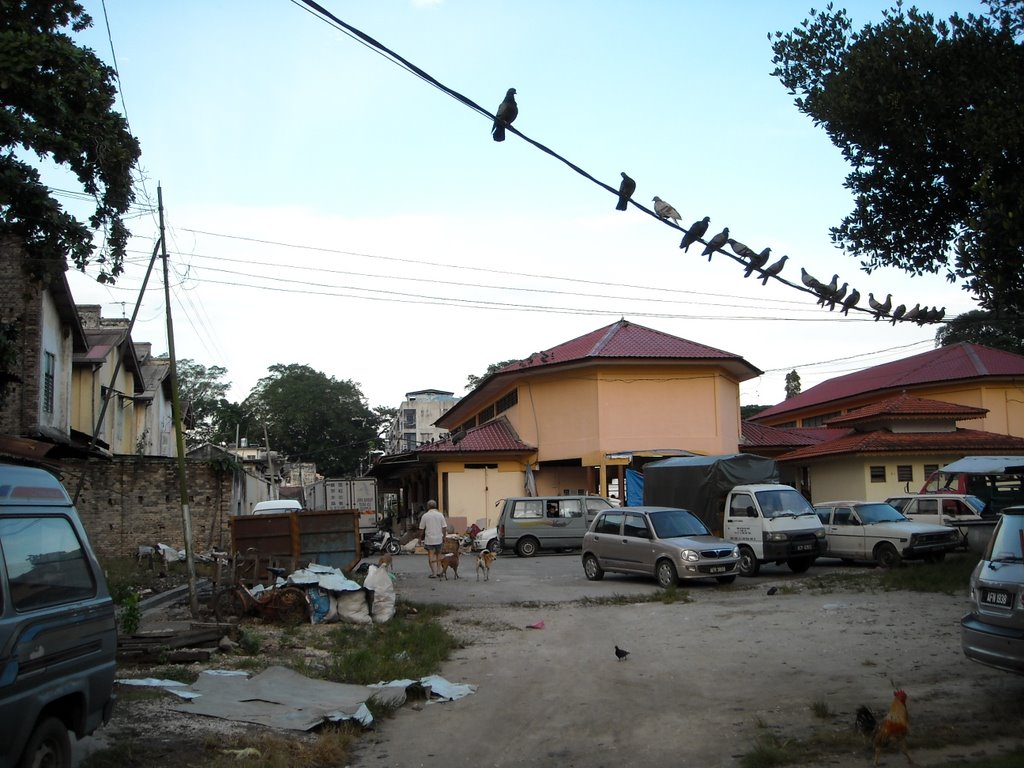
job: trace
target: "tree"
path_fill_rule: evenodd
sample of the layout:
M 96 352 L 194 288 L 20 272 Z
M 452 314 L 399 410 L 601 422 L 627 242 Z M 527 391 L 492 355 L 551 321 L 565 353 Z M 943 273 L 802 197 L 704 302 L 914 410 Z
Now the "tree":
M 963 342 L 973 343 L 1024 355 L 1024 327 L 1021 323 L 999 318 L 989 311 L 975 310 L 955 317 L 937 331 L 935 339 L 937 348 Z
M 66 269 L 68 258 L 81 270 L 92 260 L 101 265 L 99 282 L 112 282 L 121 272 L 129 233 L 122 218 L 134 200 L 131 175 L 140 155 L 139 142 L 130 134 L 126 119 L 114 111 L 116 73 L 87 48 L 78 47 L 65 31 L 81 32 L 93 23 L 80 4 L 72 0 L 0 0 L 0 223 L 0 235 L 14 236 L 25 249 L 29 271 L 39 278 Z M 36 158 L 47 160 L 72 172 L 96 204 L 86 223 L 65 212 L 41 180 Z M 106 245 L 98 254 L 92 232 L 104 228 Z
M 187 407 L 191 409 L 193 424 L 186 434 L 189 450 L 209 442 L 226 442 L 221 439 L 226 429 L 233 441 L 234 423 L 222 423 L 225 408 L 231 405 L 225 398 L 229 385 L 224 379 L 228 370 L 220 366 L 212 366 L 208 368 L 190 359 L 177 360 L 177 369 L 180 400 L 183 408 Z
M 789 399 L 798 395 L 801 391 L 801 381 L 798 372 L 794 369 L 786 375 L 785 382 L 785 399 Z
M 379 416 L 368 408 L 357 385 L 349 380 L 336 380 L 307 366 L 296 364 L 285 365 L 277 364 L 268 369 L 269 375 L 260 380 L 242 405 L 259 429 L 266 426 L 271 449 L 292 459 L 317 462 L 319 471 L 328 476 L 340 476 L 357 474 L 361 462 L 378 443 L 377 429 Z
M 741 420 L 746 421 L 762 411 L 772 406 L 766 405 L 750 404 L 752 405 L 745 405 L 741 406 L 740 411 Z
M 878 24 L 867 24 L 857 33 L 846 10 L 815 12 L 792 32 L 774 34 L 774 74 L 796 99 L 797 108 L 825 130 L 853 168 L 844 183 L 855 195 L 855 208 L 831 233 L 833 242 L 858 259 L 866 272 L 890 265 L 912 274 L 939 273 L 973 293 L 983 308 L 1013 313 L 1024 309 L 1024 112 L 1024 49 L 1015 37 L 1024 27 L 1023 0 L 987 0 L 988 13 L 937 21 L 932 14 L 895 4 Z
M 472 374 L 468 375 L 466 390 L 474 390 L 482 381 L 495 372 L 511 364 L 520 361 L 517 359 L 513 359 L 489 364 L 484 375 L 478 376 Z

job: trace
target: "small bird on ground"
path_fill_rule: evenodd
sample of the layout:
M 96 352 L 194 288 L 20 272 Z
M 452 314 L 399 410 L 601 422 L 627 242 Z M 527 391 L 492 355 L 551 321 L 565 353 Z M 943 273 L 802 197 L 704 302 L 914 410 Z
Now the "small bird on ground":
M 762 285 L 766 285 L 769 277 L 777 276 L 782 270 L 789 255 L 785 255 L 762 271 Z
M 857 289 L 853 289 L 847 298 L 842 302 L 842 314 L 848 316 L 849 310 L 859 302 L 861 295 Z
M 897 321 L 898 321 L 903 317 L 906 312 L 906 307 L 904 304 L 900 304 L 892 311 L 891 320 L 891 324 L 895 325 Z
M 876 322 L 883 316 L 887 315 L 891 308 L 892 304 L 892 295 L 888 293 L 886 300 L 883 302 L 879 302 L 874 298 L 873 294 L 869 293 L 869 305 L 876 313 L 875 320 Z
M 615 649 L 615 655 L 619 661 L 625 660 L 630 653 L 629 651 L 619 648 L 616 644 Z
M 709 226 L 710 218 L 706 215 L 704 218 L 693 223 L 688 231 L 684 235 L 679 247 L 684 249 L 684 251 L 688 251 L 689 246 L 704 236 Z
M 768 589 L 766 594 L 770 596 L 770 595 L 774 595 L 778 592 L 778 588 L 774 586 Z
M 636 187 L 636 182 L 624 172 L 621 172 L 622 181 L 619 188 L 619 195 L 618 202 L 616 206 L 616 210 L 624 211 L 627 210 L 627 204 Z
M 726 244 L 729 239 L 729 230 L 727 226 L 723 231 L 715 235 L 707 244 L 701 255 L 707 255 L 710 262 L 714 252 L 718 251 Z
M 495 141 L 500 142 L 505 140 L 505 128 L 513 123 L 518 114 L 518 107 L 515 97 L 517 92 L 515 88 L 509 88 L 504 99 L 499 106 L 495 116 L 495 120 L 492 129 L 492 136 Z
M 745 270 L 744 277 L 747 278 L 756 270 L 761 270 L 764 266 L 770 256 L 771 248 L 767 247 L 759 254 L 755 254 L 751 256 L 748 265 Z
M 659 196 L 653 197 L 654 206 L 654 210 L 657 216 L 663 219 L 671 219 L 678 225 L 680 215 L 676 209 L 670 204 L 663 200 Z

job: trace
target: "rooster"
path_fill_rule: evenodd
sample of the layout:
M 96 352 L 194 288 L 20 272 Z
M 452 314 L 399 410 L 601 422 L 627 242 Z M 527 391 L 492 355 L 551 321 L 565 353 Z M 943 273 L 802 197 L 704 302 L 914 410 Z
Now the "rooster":
M 857 729 L 872 739 L 875 748 L 874 765 L 877 766 L 882 749 L 890 744 L 897 746 L 904 755 L 910 765 L 914 765 L 907 748 L 906 741 L 909 729 L 909 717 L 906 704 L 907 696 L 903 690 L 895 690 L 893 701 L 886 716 L 879 722 L 866 706 L 859 707 L 856 713 Z

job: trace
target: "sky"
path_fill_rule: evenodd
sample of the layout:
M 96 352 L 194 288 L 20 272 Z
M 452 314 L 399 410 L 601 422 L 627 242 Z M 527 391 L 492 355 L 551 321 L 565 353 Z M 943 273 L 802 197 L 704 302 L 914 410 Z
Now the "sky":
M 732 259 L 679 250 L 681 233 L 636 208 L 616 212 L 616 197 L 514 134 L 494 143 L 488 119 L 314 15 L 298 0 L 253 0 L 243 3 L 82 0 L 95 25 L 75 38 L 119 71 L 121 110 L 142 146 L 138 197 L 128 222 L 133 234 L 126 271 L 113 288 L 95 283 L 96 268 L 67 274 L 77 304 L 101 304 L 104 317 L 131 317 L 158 233 L 157 188 L 163 191 L 176 356 L 226 368 L 230 401 L 241 401 L 274 364 L 300 364 L 358 385 L 370 406 L 398 407 L 406 392 L 432 388 L 465 394 L 468 375 L 482 375 L 490 363 L 529 356 L 622 319 L 741 356 L 765 374 L 741 385 L 742 404 L 774 404 L 784 399 L 785 375 L 795 368 L 805 389 L 829 378 L 932 349 L 936 327 L 876 322 L 867 314 L 823 311 L 811 296 L 771 280 L 764 286 Z M 805 18 L 812 3 L 571 0 L 321 0 L 325 8 L 493 114 L 509 86 L 517 89 L 517 129 L 616 189 L 623 170 L 638 182 L 634 199 L 648 207 L 656 194 L 679 210 L 682 227 L 709 215 L 708 237 L 722 229 L 754 249 L 790 256 L 782 275 L 799 284 L 801 266 L 824 282 L 836 273 L 864 296 L 893 294 L 893 304 L 946 306 L 946 318 L 977 308 L 969 295 L 940 275 L 912 277 L 893 269 L 862 273 L 858 260 L 835 249 L 828 234 L 854 206 L 842 183 L 849 170 L 825 133 L 799 112 L 772 72 L 770 32 L 791 30 Z M 151 342 L 156 355 L 168 351 L 162 282 L 153 278 L 142 300 L 132 339 Z M 878 19 L 889 2 L 846 2 L 856 26 Z M 53 176 L 59 201 L 73 211 L 81 204 L 74 181 Z M 936 2 L 923 5 L 940 16 L 977 10 L 977 4 Z

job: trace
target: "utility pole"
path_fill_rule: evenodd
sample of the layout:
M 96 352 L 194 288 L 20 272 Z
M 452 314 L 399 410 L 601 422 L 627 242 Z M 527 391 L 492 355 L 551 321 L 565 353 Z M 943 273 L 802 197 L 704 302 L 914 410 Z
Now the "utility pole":
M 175 426 L 180 498 L 188 580 L 190 612 L 193 618 L 199 618 L 199 608 L 196 584 L 195 563 L 193 553 L 192 529 L 184 451 L 184 444 L 173 330 L 169 284 L 169 272 L 164 223 L 164 211 L 162 201 L 162 187 L 158 184 L 158 202 L 161 254 L 163 269 L 169 365 L 172 395 L 172 415 Z

